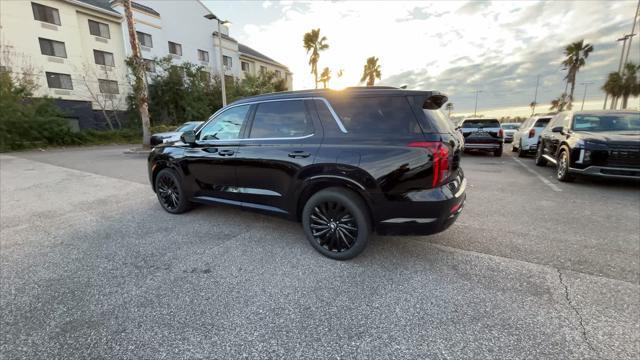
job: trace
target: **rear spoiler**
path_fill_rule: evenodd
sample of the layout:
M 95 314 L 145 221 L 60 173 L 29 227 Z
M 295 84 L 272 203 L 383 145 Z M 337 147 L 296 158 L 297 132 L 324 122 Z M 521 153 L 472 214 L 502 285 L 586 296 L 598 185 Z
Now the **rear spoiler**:
M 432 92 L 424 101 L 422 107 L 424 109 L 434 110 L 438 109 L 444 105 L 448 100 L 447 96 L 443 94 L 436 92 Z

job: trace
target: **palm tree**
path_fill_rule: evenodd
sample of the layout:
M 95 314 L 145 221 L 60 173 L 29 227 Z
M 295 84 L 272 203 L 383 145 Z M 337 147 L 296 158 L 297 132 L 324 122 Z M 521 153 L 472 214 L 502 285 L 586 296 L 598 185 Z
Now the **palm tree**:
M 611 97 L 610 109 L 614 109 L 615 104 L 614 99 L 622 95 L 622 91 L 623 85 L 622 76 L 617 72 L 611 72 L 608 76 L 607 80 L 601 89 L 609 96 Z
M 322 72 L 318 81 L 322 83 L 323 83 L 323 86 L 326 90 L 328 81 L 331 79 L 331 72 L 329 68 L 327 67 L 325 67 Z
M 320 52 L 329 48 L 329 44 L 326 44 L 327 38 L 324 36 L 320 37 L 320 28 L 316 29 L 313 29 L 309 32 L 305 33 L 303 39 L 303 46 L 308 54 L 311 50 L 311 54 L 309 60 L 309 64 L 311 67 L 311 72 L 314 76 L 315 82 L 315 86 L 317 89 L 318 81 L 318 77 L 317 66 L 320 56 Z
M 556 110 L 560 112 L 566 109 L 569 110 L 571 109 L 572 105 L 566 93 L 562 93 L 558 98 L 551 101 L 551 105 L 550 110 Z
M 636 96 L 640 95 L 640 83 L 638 80 L 638 71 L 640 71 L 640 65 L 637 65 L 631 62 L 625 63 L 622 73 L 622 93 L 621 95 L 623 100 L 622 103 L 622 110 L 627 108 L 628 99 L 631 95 Z
M 451 114 L 451 113 L 454 108 L 454 104 L 450 102 L 446 104 L 446 110 L 448 111 L 448 115 L 450 118 Z
M 378 63 L 378 58 L 372 56 L 368 58 L 364 67 L 363 74 L 360 82 L 364 82 L 366 79 L 366 86 L 373 86 L 376 78 L 381 80 L 381 75 L 380 66 Z
M 592 45 L 587 43 L 585 44 L 584 39 L 570 44 L 565 47 L 564 54 L 566 57 L 562 64 L 564 67 L 563 69 L 568 71 L 565 77 L 567 84 L 571 84 L 570 92 L 568 98 L 569 103 L 573 102 L 573 97 L 577 74 L 580 68 L 584 66 L 589 55 L 594 49 Z
M 532 110 L 531 116 L 532 115 L 534 115 L 535 109 L 535 107 L 539 104 L 535 101 L 532 101 L 529 105 Z

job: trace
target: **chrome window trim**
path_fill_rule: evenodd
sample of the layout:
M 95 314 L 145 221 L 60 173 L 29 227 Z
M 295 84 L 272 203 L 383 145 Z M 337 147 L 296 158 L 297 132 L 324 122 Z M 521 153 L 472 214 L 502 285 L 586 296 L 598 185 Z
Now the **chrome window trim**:
M 202 130 L 219 115 L 228 110 L 240 106 L 251 105 L 270 102 L 310 100 L 320 100 L 326 105 L 333 117 L 340 130 L 344 133 L 348 133 L 340 119 L 329 102 L 324 97 L 303 97 L 299 98 L 272 99 L 268 100 L 259 100 L 232 105 L 227 106 L 217 111 L 201 126 L 196 134 L 196 139 Z M 304 139 L 312 136 L 315 134 L 311 134 L 301 137 L 264 138 L 249 138 L 241 139 L 211 140 L 206 141 L 206 143 L 210 143 L 212 141 L 235 141 L 258 140 L 289 140 Z M 196 143 L 201 144 L 198 140 Z
M 265 140 L 299 140 L 309 138 L 315 135 L 314 133 L 303 136 L 297 137 L 283 137 L 277 138 L 279 137 L 269 138 L 241 138 L 235 139 L 213 140 L 197 140 L 196 143 L 204 145 L 211 144 L 216 144 L 232 142 L 256 140 L 264 141 Z

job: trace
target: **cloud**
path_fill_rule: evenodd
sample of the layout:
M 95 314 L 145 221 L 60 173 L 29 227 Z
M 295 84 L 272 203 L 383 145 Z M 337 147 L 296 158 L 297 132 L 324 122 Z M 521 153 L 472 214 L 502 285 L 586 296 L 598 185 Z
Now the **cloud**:
M 473 109 L 474 89 L 482 89 L 483 105 L 492 107 L 526 105 L 532 100 L 537 76 L 540 75 L 539 103 L 546 103 L 563 91 L 562 50 L 566 44 L 583 38 L 595 46 L 595 50 L 578 76 L 578 81 L 603 81 L 607 73 L 617 67 L 619 48 L 615 40 L 631 26 L 631 14 L 635 8 L 634 2 L 610 2 L 605 12 L 600 2 L 493 2 L 357 2 L 317 2 L 274 5 L 280 12 L 279 19 L 267 23 L 244 26 L 242 34 L 233 34 L 241 41 L 288 65 L 294 74 L 294 89 L 314 88 L 308 64 L 308 56 L 302 47 L 303 33 L 319 27 L 322 35 L 327 36 L 330 49 L 321 53 L 319 68 L 344 69 L 344 77 L 329 84 L 335 86 L 358 85 L 365 59 L 370 56 L 379 56 L 383 78 L 380 83 L 394 86 L 407 85 L 411 88 L 440 90 L 449 94 L 459 110 Z M 602 96 L 598 85 L 593 85 L 592 97 Z M 632 51 L 633 60 L 638 61 L 640 52 Z
M 267 0 L 262 3 L 262 7 L 266 9 L 271 7 L 272 5 L 273 7 L 273 2 L 268 0 Z

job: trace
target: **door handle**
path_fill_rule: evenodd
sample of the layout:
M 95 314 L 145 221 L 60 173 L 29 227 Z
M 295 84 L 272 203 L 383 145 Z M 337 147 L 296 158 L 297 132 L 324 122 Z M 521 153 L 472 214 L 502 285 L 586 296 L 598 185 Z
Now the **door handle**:
M 224 150 L 219 150 L 218 153 L 221 156 L 230 156 L 234 154 L 234 150 L 228 149 L 222 149 Z
M 306 158 L 310 156 L 311 154 L 307 152 L 303 151 L 294 151 L 288 154 L 288 156 L 292 158 Z

